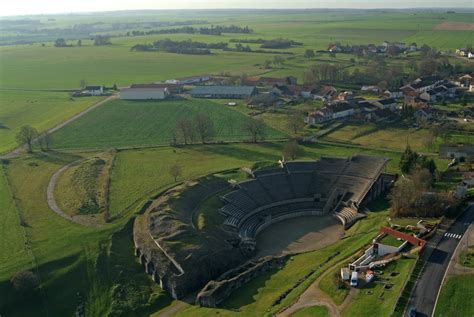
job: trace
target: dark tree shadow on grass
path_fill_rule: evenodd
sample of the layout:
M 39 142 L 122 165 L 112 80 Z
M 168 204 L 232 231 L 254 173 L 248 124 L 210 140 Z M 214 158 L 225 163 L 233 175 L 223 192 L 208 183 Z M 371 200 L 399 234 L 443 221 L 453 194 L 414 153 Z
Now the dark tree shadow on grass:
M 248 305 L 255 302 L 255 298 L 258 293 L 259 289 L 264 288 L 266 283 L 271 277 L 274 274 L 279 270 L 277 269 L 273 269 L 257 277 L 248 283 L 243 285 L 243 286 L 232 293 L 232 295 L 220 305 L 220 308 L 231 310 L 237 310 L 244 306 Z

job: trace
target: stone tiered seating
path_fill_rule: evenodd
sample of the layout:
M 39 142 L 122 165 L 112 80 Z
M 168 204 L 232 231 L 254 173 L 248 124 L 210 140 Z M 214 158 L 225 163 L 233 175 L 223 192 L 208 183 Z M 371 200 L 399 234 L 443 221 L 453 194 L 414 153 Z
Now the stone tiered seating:
M 223 196 L 224 200 L 233 204 L 241 209 L 241 210 L 246 211 L 250 211 L 258 207 L 257 203 L 254 201 L 247 195 L 242 191 L 238 190 L 239 191 L 234 191 L 227 194 Z
M 275 174 L 268 176 L 258 177 L 258 179 L 265 188 L 275 200 L 286 200 L 294 198 L 292 191 L 290 188 L 291 185 L 285 173 Z
M 336 158 L 326 157 L 316 161 L 305 162 L 301 161 L 284 163 L 283 168 L 275 168 L 254 172 L 254 178 L 240 183 L 237 190 L 224 196 L 225 206 L 221 208 L 221 212 L 228 217 L 224 223 L 238 229 L 239 234 L 242 238 L 253 239 L 263 224 L 269 221 L 273 222 L 292 216 L 321 214 L 325 212 L 332 212 L 346 227 L 362 216 L 357 211 L 346 206 L 357 206 L 364 198 L 366 191 L 378 177 L 386 163 L 384 158 L 360 157 L 356 156 L 351 158 Z M 336 211 L 330 209 L 337 206 L 335 204 L 342 206 Z
M 296 198 L 309 197 L 310 194 L 310 190 L 314 172 L 303 172 L 305 173 L 291 174 L 289 175 L 291 184 L 293 188 L 295 195 Z
M 351 209 L 353 208 L 343 206 L 341 209 L 334 214 L 341 222 L 345 228 L 351 226 L 354 222 L 360 218 L 366 216 L 362 214 L 360 214 L 357 210 Z
M 313 172 L 317 169 L 317 165 L 316 161 L 292 161 L 290 162 L 285 163 L 285 165 L 289 173 L 302 173 Z
M 273 200 L 265 190 L 257 179 L 253 179 L 251 180 L 250 180 L 239 183 L 239 187 L 243 189 L 249 197 L 250 197 L 259 205 L 263 205 L 271 203 Z
M 241 218 L 245 215 L 245 212 L 239 208 L 232 204 L 226 204 L 219 210 L 225 215 L 232 216 L 240 219 Z

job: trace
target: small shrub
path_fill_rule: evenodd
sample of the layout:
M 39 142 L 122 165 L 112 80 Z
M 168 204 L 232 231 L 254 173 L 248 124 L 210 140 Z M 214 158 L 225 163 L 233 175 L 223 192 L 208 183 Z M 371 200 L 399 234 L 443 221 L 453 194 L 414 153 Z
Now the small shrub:
M 32 292 L 38 289 L 39 285 L 39 281 L 35 273 L 34 273 L 30 271 L 22 271 L 13 275 L 13 276 L 10 280 L 15 290 L 21 292 Z

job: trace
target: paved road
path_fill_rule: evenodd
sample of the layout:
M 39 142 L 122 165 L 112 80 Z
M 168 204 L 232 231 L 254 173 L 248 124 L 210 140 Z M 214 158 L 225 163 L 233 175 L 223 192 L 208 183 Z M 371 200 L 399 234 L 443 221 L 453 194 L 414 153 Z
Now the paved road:
M 423 253 L 427 257 L 422 275 L 416 284 L 411 296 L 408 308 L 414 307 L 417 311 L 417 316 L 422 316 L 431 317 L 434 311 L 436 299 L 447 268 L 454 252 L 462 236 L 470 223 L 474 222 L 474 204 L 471 204 L 467 211 L 460 217 L 448 228 L 441 228 L 432 239 L 436 241 L 439 239 L 437 246 L 427 246 Z

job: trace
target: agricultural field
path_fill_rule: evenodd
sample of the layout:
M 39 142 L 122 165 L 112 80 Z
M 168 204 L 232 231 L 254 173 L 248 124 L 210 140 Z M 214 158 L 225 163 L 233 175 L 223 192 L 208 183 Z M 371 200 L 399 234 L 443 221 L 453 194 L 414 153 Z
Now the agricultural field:
M 184 118 L 191 119 L 198 114 L 208 114 L 214 125 L 215 135 L 214 141 L 239 141 L 249 139 L 249 135 L 243 128 L 243 124 L 251 119 L 239 113 L 208 100 L 183 100 L 157 101 L 114 101 L 98 108 L 53 134 L 54 149 L 94 149 L 120 147 L 147 146 L 152 145 L 169 145 L 172 138 L 172 132 L 175 128 L 178 121 Z M 284 138 L 285 134 L 268 127 L 265 134 L 268 139 L 277 139 Z
M 406 147 L 408 143 L 413 150 L 427 153 L 435 151 L 439 145 L 447 141 L 439 137 L 434 139 L 431 143 L 429 141 L 429 130 L 425 129 L 420 129 L 381 125 L 369 123 L 364 124 L 352 123 L 343 125 L 325 136 L 323 140 L 333 141 L 385 149 L 392 150 L 403 151 Z M 447 138 L 450 142 L 459 143 L 470 143 L 474 142 L 474 136 L 467 133 L 463 134 L 452 132 Z
M 68 93 L 52 92 L 23 91 L 5 90 L 0 90 L 0 153 L 5 152 L 17 146 L 15 136 L 22 125 L 31 125 L 40 132 L 46 131 L 91 106 L 103 98 L 99 97 L 77 98 L 71 98 Z
M 166 38 L 177 40 L 191 39 L 203 42 L 227 42 L 233 38 L 288 38 L 303 42 L 304 46 L 300 46 L 287 50 L 298 55 L 303 53 L 305 49 L 326 49 L 329 43 L 357 44 L 380 43 L 385 40 L 409 42 L 416 41 L 419 45 L 428 44 L 439 49 L 452 51 L 473 42 L 472 32 L 459 30 L 435 30 L 436 25 L 447 21 L 472 22 L 471 14 L 421 13 L 367 12 L 342 12 L 333 11 L 323 12 L 313 11 L 277 12 L 266 14 L 257 11 L 238 13 L 224 12 L 217 14 L 202 14 L 202 18 L 210 24 L 219 25 L 235 24 L 246 25 L 255 30 L 253 34 L 225 34 L 220 36 L 177 34 L 152 35 L 112 38 L 113 45 L 100 47 L 92 46 L 86 36 L 82 47 L 55 48 L 51 42 L 35 43 L 31 45 L 20 45 L 0 46 L 0 52 L 2 59 L 2 73 L 0 79 L 0 88 L 35 88 L 70 89 L 77 88 L 80 80 L 84 79 L 89 83 L 124 86 L 137 82 L 150 82 L 185 76 L 220 72 L 256 74 L 267 73 L 258 65 L 274 56 L 270 54 L 214 51 L 212 55 L 202 56 L 183 55 L 158 52 L 131 52 L 130 48 L 137 43 L 147 43 Z M 117 22 L 117 17 L 86 15 L 67 20 L 60 17 L 57 21 L 50 22 L 50 27 L 71 25 L 93 21 L 99 19 L 105 23 Z M 295 75 L 301 80 L 309 62 L 290 65 L 270 73 L 272 76 Z M 169 16 L 163 20 L 180 20 L 193 17 L 189 14 Z M 139 19 L 131 13 L 130 17 L 125 14 L 121 19 L 128 22 Z M 149 22 L 163 18 L 158 14 L 147 18 Z M 123 34 L 128 30 L 124 30 L 119 33 Z

